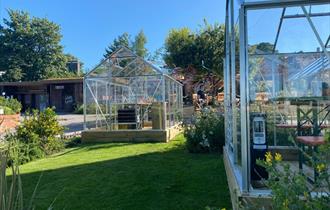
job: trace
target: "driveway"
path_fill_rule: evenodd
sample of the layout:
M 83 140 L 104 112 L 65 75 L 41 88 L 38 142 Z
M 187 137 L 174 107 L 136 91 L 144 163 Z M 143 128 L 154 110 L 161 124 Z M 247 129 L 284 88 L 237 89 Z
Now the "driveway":
M 63 114 L 59 113 L 58 115 L 58 119 L 61 125 L 66 127 L 65 133 L 69 133 L 82 131 L 83 130 L 84 116 L 85 115 L 79 114 Z

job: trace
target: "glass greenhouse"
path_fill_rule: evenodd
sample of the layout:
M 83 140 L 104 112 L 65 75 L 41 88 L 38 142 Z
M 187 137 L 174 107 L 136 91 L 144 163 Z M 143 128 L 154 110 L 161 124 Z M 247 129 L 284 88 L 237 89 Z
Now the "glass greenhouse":
M 84 122 L 85 130 L 99 130 L 106 131 L 129 130 L 165 130 L 178 125 L 182 119 L 182 112 L 183 108 L 182 97 L 182 85 L 174 79 L 166 74 L 160 69 L 136 55 L 129 49 L 122 47 L 113 53 L 106 59 L 101 62 L 98 66 L 87 74 L 84 78 Z
M 262 178 L 267 178 L 256 165 L 255 160 L 263 157 L 266 151 L 278 151 L 282 154 L 284 159 L 313 180 L 316 178 L 316 173 L 307 173 L 308 165 L 301 161 L 301 154 L 297 148 L 297 144 L 303 149 L 309 147 L 316 149 L 317 145 L 322 143 L 322 137 L 330 123 L 330 30 L 330 0 L 259 0 L 227 0 L 226 11 L 226 52 L 224 72 L 225 86 L 226 145 L 224 151 L 224 156 L 228 177 L 233 177 L 228 180 L 232 194 L 236 188 L 239 197 L 245 195 L 250 196 L 269 195 L 270 191 L 258 181 Z M 241 77 L 239 83 L 235 80 L 237 76 Z

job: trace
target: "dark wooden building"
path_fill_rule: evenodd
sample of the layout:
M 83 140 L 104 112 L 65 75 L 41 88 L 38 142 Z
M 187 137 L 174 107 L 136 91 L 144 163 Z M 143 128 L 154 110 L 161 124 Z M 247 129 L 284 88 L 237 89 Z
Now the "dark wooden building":
M 47 107 L 55 107 L 57 112 L 72 112 L 75 106 L 83 103 L 83 78 L 61 78 L 59 79 L 51 79 L 36 81 L 12 82 L 0 82 L 0 88 L 1 94 L 7 97 L 13 97 L 17 99 L 21 102 L 23 107 L 23 111 L 30 108 L 35 109 L 43 110 Z

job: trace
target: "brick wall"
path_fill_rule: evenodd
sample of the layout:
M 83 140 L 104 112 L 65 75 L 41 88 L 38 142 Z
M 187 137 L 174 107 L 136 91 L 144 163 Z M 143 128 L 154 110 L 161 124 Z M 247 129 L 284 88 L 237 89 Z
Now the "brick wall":
M 6 131 L 9 130 L 13 129 L 18 126 L 19 122 L 19 119 L 20 115 L 18 114 L 14 114 L 16 115 L 0 115 L 0 124 L 1 122 L 0 129 L 0 134 L 1 134 Z

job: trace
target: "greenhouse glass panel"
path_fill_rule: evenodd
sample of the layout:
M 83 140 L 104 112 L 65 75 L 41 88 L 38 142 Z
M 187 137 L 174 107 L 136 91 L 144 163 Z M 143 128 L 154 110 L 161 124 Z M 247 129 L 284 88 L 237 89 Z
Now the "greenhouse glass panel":
M 85 128 L 90 129 L 116 131 L 114 130 L 165 130 L 179 124 L 181 119 L 177 117 L 182 115 L 182 99 L 179 95 L 182 91 L 182 85 L 174 79 L 166 74 L 160 69 L 136 55 L 129 49 L 122 47 L 116 51 L 103 61 L 94 69 L 86 75 L 84 79 L 85 121 Z
M 301 154 L 299 149 L 311 146 L 303 144 L 300 139 L 314 138 L 323 139 L 326 129 L 330 129 L 330 2 L 326 0 L 305 1 L 301 0 L 249 0 L 245 1 L 227 0 L 226 15 L 226 53 L 224 70 L 225 90 L 226 144 L 224 151 L 224 156 L 227 174 L 233 175 L 228 177 L 228 182 L 234 190 L 238 189 L 244 195 L 270 195 L 270 190 L 262 183 L 262 179 L 267 179 L 266 173 L 256 166 L 256 159 L 264 159 L 266 151 L 279 152 L 283 155 L 283 160 L 288 162 L 291 166 L 300 165 L 293 170 L 302 172 L 315 171 L 312 167 L 301 162 Z M 316 173 L 306 173 L 309 179 L 315 181 L 317 177 Z

